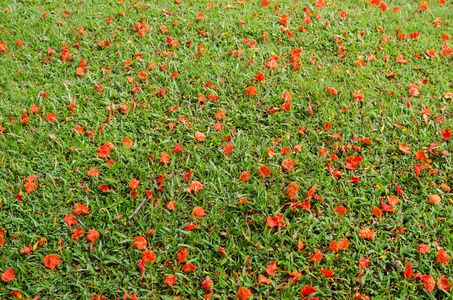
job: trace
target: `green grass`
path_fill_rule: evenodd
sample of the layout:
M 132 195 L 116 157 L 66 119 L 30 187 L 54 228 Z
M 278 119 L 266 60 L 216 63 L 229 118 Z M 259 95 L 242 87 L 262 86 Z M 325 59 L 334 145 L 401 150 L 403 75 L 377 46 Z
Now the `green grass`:
M 442 41 L 442 35 L 453 35 L 451 27 L 453 4 L 428 1 L 428 9 L 417 13 L 419 1 L 389 1 L 385 13 L 365 1 L 329 1 L 318 13 L 314 2 L 274 1 L 264 8 L 259 0 L 214 2 L 212 9 L 205 0 L 149 1 L 146 8 L 134 1 L 0 1 L 0 41 L 6 42 L 6 50 L 0 53 L 0 125 L 5 128 L 0 137 L 0 230 L 4 228 L 4 243 L 0 247 L 0 274 L 12 267 L 16 277 L 9 282 L 0 281 L 0 299 L 13 299 L 11 292 L 18 291 L 27 299 L 90 299 L 99 295 L 111 300 L 135 293 L 139 299 L 203 299 L 202 281 L 213 280 L 213 299 L 235 299 L 240 286 L 248 287 L 255 299 L 303 299 L 301 289 L 308 284 L 318 290 L 307 296 L 322 299 L 350 299 L 359 294 L 375 299 L 447 299 L 451 293 L 436 287 L 428 292 L 420 279 L 402 275 L 407 263 L 413 263 L 413 273 L 431 275 L 436 282 L 443 275 L 453 282 L 452 263 L 435 263 L 440 248 L 452 256 L 453 196 L 440 184 L 453 185 L 452 139 L 443 140 L 441 131 L 452 127 L 452 99 L 445 94 L 453 91 L 452 56 L 441 55 L 442 45 L 453 48 L 452 40 Z M 146 248 L 155 252 L 157 261 L 145 264 L 144 278 L 139 267 L 143 251 L 132 245 L 136 236 L 147 238 Z M 70 227 L 100 232 L 91 249 L 85 233 L 77 242 L 64 219 L 70 213 L 78 220 Z M 385 212 L 379 220 L 371 210 L 392 195 L 400 197 L 394 212 Z M 352 245 L 336 254 L 328 250 L 330 242 L 348 239 Z M 266 228 L 266 218 L 282 214 L 286 227 Z M 44 265 L 44 256 L 56 253 L 62 261 L 53 271 Z M 97 158 L 97 149 L 109 141 L 115 146 L 107 158 Z M 339 158 L 328 162 L 343 173 L 338 180 L 332 176 L 325 162 L 333 154 Z M 345 168 L 347 157 L 362 156 L 356 171 Z M 26 177 L 37 174 L 36 187 L 30 194 L 25 190 Z M 300 49 L 300 68 L 295 70 L 290 61 L 293 49 Z M 152 190 L 154 201 L 147 201 L 132 219 L 127 219 L 147 196 L 146 191 Z M 361 238 L 358 231 L 366 227 L 376 231 L 372 241 Z M 289 198 L 287 185 L 294 181 L 298 186 L 297 201 Z M 290 17 L 286 26 L 295 37 L 288 37 L 279 21 L 283 13 Z M 264 65 L 273 54 L 278 56 L 278 68 L 269 70 Z M 282 110 L 284 91 L 292 94 L 290 111 Z M 176 257 L 182 246 L 188 249 L 187 260 L 179 265 Z M 75 215 L 74 204 L 86 204 L 90 214 Z M 133 26 L 140 22 L 150 27 L 144 36 L 139 36 Z M 198 220 L 191 213 L 195 206 L 203 207 L 207 215 Z M 198 181 L 205 187 L 195 193 L 187 191 L 191 181 Z M 359 258 L 371 258 L 359 280 Z M 294 159 L 295 167 L 288 171 L 281 166 L 284 159 Z M 312 186 L 317 185 L 315 193 L 325 201 L 314 198 L 304 200 Z M 140 181 L 134 198 L 128 183 L 134 178 Z M 422 170 L 418 179 L 413 166 L 418 163 L 436 171 Z M 265 269 L 274 260 L 279 268 L 272 277 Z M 420 87 L 419 96 L 410 96 L 409 85 L 415 83 Z M 272 173 L 264 178 L 257 172 L 260 166 L 268 166 Z M 81 60 L 87 61 L 83 77 L 75 74 Z M 310 201 L 310 210 L 285 204 Z M 429 161 L 415 160 L 417 150 L 424 150 Z M 308 261 L 319 249 L 324 257 L 317 263 Z M 290 275 L 284 271 L 301 273 L 300 278 L 291 286 Z M 419 255 L 417 245 L 429 244 L 430 252 Z M 333 269 L 334 275 L 327 280 L 318 269 Z M 420 33 L 419 38 L 396 39 L 400 34 Z M 167 276 L 178 276 L 173 288 L 164 283 Z M 312 13 L 310 25 L 304 24 L 305 6 Z M 63 44 L 68 46 L 70 61 L 62 61 Z M 199 95 L 217 95 L 218 99 L 199 102 Z M 440 204 L 428 203 L 428 195 L 440 195 Z M 340 204 L 348 210 L 343 217 L 333 212 Z M 191 262 L 197 270 L 185 273 L 181 268 Z M 259 274 L 271 279 L 270 284 L 258 284 Z M 178 47 L 169 47 L 166 35 L 179 42 Z M 245 93 L 249 85 L 257 88 L 255 97 Z M 242 184 L 239 175 L 249 171 L 250 179 Z M 432 144 L 451 155 L 426 149 Z M 89 169 L 99 169 L 99 176 L 88 177 Z M 160 162 L 163 151 L 171 158 L 166 164 Z M 225 119 L 216 119 L 217 110 L 225 110 Z M 55 123 L 45 121 L 50 112 L 56 115 Z M 410 154 L 399 150 L 401 143 L 411 148 Z M 224 146 L 234 144 L 231 154 L 225 155 Z M 352 95 L 358 91 L 365 97 L 357 102 Z M 207 138 L 196 141 L 195 132 L 202 132 Z M 132 147 L 123 146 L 125 136 L 132 140 Z M 258 72 L 264 73 L 265 81 L 255 81 Z M 438 52 L 435 58 L 426 54 L 429 48 Z M 333 87 L 340 93 L 329 96 L 328 87 Z M 85 134 L 74 131 L 76 125 L 84 127 Z M 361 179 L 360 183 L 351 183 L 351 174 Z M 173 211 L 166 207 L 171 200 L 177 205 Z M 201 227 L 186 231 L 189 222 Z M 140 71 L 147 71 L 147 79 L 139 79 Z M 224 124 L 220 132 L 214 129 L 216 122 Z M 401 185 L 405 200 L 398 194 L 397 185 Z M 33 253 L 20 253 L 31 244 Z M 327 148 L 329 152 L 321 158 L 318 151 Z M 21 124 L 22 115 L 30 116 L 28 122 Z M 157 180 L 166 173 L 160 190 Z M 106 183 L 110 193 L 97 188 Z M 155 93 L 167 87 L 163 98 Z M 228 52 L 245 50 L 239 57 Z M 183 175 L 190 171 L 194 174 L 186 181 Z M 97 46 L 109 38 L 110 46 Z M 403 54 L 407 63 L 395 62 Z M 268 156 L 268 148 L 274 149 L 275 157 Z M 302 126 L 309 129 L 303 134 L 297 133 Z M 233 204 L 245 196 L 247 203 Z M 180 143 L 182 152 L 171 152 Z M 15 199 L 21 189 L 23 202 Z M 201 11 L 207 19 L 195 19 Z M 36 113 L 30 112 L 33 105 L 40 107 Z M 297 253 L 299 239 L 305 244 Z M 386 36 L 391 38 L 387 44 L 380 41 Z M 102 85 L 102 94 L 92 86 Z M 441 17 L 440 27 L 432 21 Z M 400 261 L 401 269 L 390 267 Z M 356 139 L 370 139 L 370 145 Z M 291 152 L 279 154 L 286 146 Z M 127 105 L 127 112 L 116 109 Z M 323 126 L 331 121 L 330 131 Z M 170 79 L 176 69 L 179 76 Z M 110 106 L 114 111 L 108 121 Z M 225 248 L 224 258 L 218 248 Z M 363 68 L 355 63 L 364 60 Z M 428 107 L 431 114 L 421 113 Z M 338 133 L 342 140 L 331 136 Z

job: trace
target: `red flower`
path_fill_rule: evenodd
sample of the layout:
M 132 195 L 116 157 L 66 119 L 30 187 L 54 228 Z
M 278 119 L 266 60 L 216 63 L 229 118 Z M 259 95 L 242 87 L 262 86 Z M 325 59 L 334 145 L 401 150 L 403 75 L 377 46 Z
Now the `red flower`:
M 317 289 L 311 286 L 307 285 L 306 285 L 302 288 L 301 293 L 304 296 L 308 295 L 317 291 Z
M 446 128 L 446 129 L 442 131 L 441 136 L 444 140 L 447 140 L 451 138 L 452 134 L 449 130 L 449 128 Z

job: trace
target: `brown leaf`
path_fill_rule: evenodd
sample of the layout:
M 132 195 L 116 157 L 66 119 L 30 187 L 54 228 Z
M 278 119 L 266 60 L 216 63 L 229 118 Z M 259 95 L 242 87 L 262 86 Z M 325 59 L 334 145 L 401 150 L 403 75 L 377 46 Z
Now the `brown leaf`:
M 256 251 L 264 249 L 264 248 L 260 242 L 258 242 L 258 243 L 254 245 Z

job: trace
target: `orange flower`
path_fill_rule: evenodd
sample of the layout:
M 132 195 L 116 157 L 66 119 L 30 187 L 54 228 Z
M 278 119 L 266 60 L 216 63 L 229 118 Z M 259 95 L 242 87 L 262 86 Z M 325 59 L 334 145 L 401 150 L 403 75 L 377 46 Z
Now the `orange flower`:
M 392 205 L 397 205 L 400 201 L 398 197 L 399 196 L 388 196 L 387 198 L 389 203 Z
M 95 230 L 89 230 L 87 234 L 86 240 L 89 240 L 90 242 L 90 248 L 91 250 L 93 245 L 95 241 L 95 240 L 99 238 L 99 233 Z
M 127 148 L 131 148 L 132 146 L 132 140 L 128 137 L 124 137 L 122 141 L 123 145 Z
M 135 190 L 138 186 L 140 182 L 140 181 L 134 178 L 130 180 L 129 185 L 129 186 L 131 190 L 131 192 Z
M 182 269 L 184 273 L 186 273 L 196 270 L 195 264 L 194 266 L 192 263 L 188 263 L 190 264 L 186 264 Z
M 331 278 L 329 277 L 333 276 L 334 272 L 333 270 L 329 269 L 319 269 L 319 271 L 327 278 Z
M 273 276 L 278 268 L 275 261 L 272 261 L 266 268 L 266 272 L 271 276 Z
M 201 20 L 206 18 L 204 14 L 200 12 L 200 14 L 199 12 L 196 16 L 196 20 L 197 19 Z
M 166 206 L 168 208 L 166 209 L 172 210 L 176 209 L 176 203 L 173 201 L 169 201 L 171 202 L 168 202 Z
M 263 284 L 269 285 L 271 282 L 271 280 L 265 277 L 265 276 L 261 274 L 260 273 L 259 278 L 258 284 L 265 283 Z
M 97 86 L 95 85 L 92 86 L 97 90 L 102 94 L 103 94 L 102 90 L 102 86 L 100 85 Z
M 1 276 L 1 279 L 5 282 L 9 282 L 13 279 L 15 278 L 15 274 L 13 269 L 11 268 L 6 270 L 5 270 Z
M 371 254 L 369 258 L 367 258 L 361 257 L 359 260 L 359 268 L 363 270 L 366 266 L 370 265 L 369 259 L 370 261 L 371 257 Z
M 364 99 L 364 94 L 362 94 L 358 92 L 354 92 L 353 95 L 354 99 L 360 100 L 359 101 Z
M 56 114 L 52 112 L 53 113 L 49 113 L 46 117 L 45 120 L 47 121 L 45 122 L 51 123 L 55 121 L 56 115 Z
M 258 72 L 257 75 L 256 80 L 259 81 L 264 81 L 265 77 L 265 76 L 262 72 Z
M 244 197 L 242 198 L 240 198 L 239 201 L 238 201 L 234 203 L 231 204 L 233 205 L 240 204 L 244 204 L 248 202 L 246 198 Z
M 329 244 L 329 245 L 328 249 L 325 251 L 333 251 L 331 252 L 335 253 L 339 251 L 339 243 L 335 240 L 333 241 Z
M 178 76 L 178 72 L 179 71 L 175 70 L 170 77 L 170 79 L 175 78 L 179 77 Z
M 444 189 L 448 192 L 450 192 L 451 189 L 447 184 L 443 183 L 440 185 L 440 188 Z
M 113 144 L 110 142 L 107 143 L 101 146 L 97 149 L 98 153 L 97 157 L 100 158 L 107 158 L 109 154 L 114 148 Z
M 311 255 L 312 256 L 310 260 L 308 261 L 311 262 L 315 262 L 315 263 L 322 260 L 323 256 L 319 249 L 318 249 L 316 253 Z
M 173 286 L 176 282 L 178 278 L 177 276 L 166 276 L 166 278 L 164 282 L 166 284 L 170 285 L 171 288 L 173 288 Z
M 316 184 L 311 188 L 310 189 L 307 194 L 308 194 L 308 198 L 311 198 L 313 195 L 315 191 L 318 186 L 318 184 Z
M 420 9 L 422 9 L 427 10 L 428 8 L 428 3 L 425 1 L 421 1 L 420 4 Z
M 296 199 L 296 197 L 295 196 L 299 189 L 298 184 L 294 182 L 290 182 L 288 185 L 288 189 L 287 193 L 290 198 L 292 199 Z
M 419 246 L 418 244 L 417 251 L 417 252 L 421 253 L 425 253 L 429 252 L 429 245 L 421 244 Z
M 160 163 L 161 162 L 165 164 L 167 164 L 170 160 L 170 158 L 166 152 L 162 152 L 161 155 Z
M 185 226 L 184 230 L 187 231 L 188 231 L 201 227 L 203 227 L 203 225 L 199 225 L 197 226 L 192 223 L 194 222 L 190 222 L 187 226 Z
M 197 218 L 201 218 L 207 215 L 202 207 L 197 206 L 193 208 L 193 216 Z
M 337 95 L 338 94 L 337 90 L 333 87 L 329 87 L 328 90 L 329 94 L 333 95 Z
M 294 160 L 292 159 L 286 159 L 282 161 L 282 164 L 283 168 L 284 168 L 289 171 L 293 168 L 294 168 L 295 164 L 296 164 Z
M 76 75 L 81 76 L 85 75 L 84 74 L 84 68 L 78 67 L 76 70 Z
M 77 220 L 74 215 L 68 215 L 64 218 L 64 222 L 68 224 L 70 228 L 70 229 L 72 232 L 71 225 L 75 225 L 77 222 Z
M 447 278 L 443 275 L 438 279 L 437 284 L 439 288 L 444 290 L 446 291 L 450 291 L 451 287 L 450 283 L 449 283 Z
M 279 228 L 281 227 L 285 227 L 286 222 L 284 221 L 283 214 L 278 215 L 280 216 L 267 217 L 266 220 L 266 228 L 269 227 L 273 228 L 277 226 Z
M 22 114 L 22 117 L 20 121 L 23 125 L 24 124 L 27 123 L 30 118 L 29 116 L 24 114 L 23 116 Z
M 355 176 L 351 174 L 351 182 L 360 183 L 361 181 L 361 179 L 360 178 Z
M 246 300 L 252 297 L 252 294 L 249 289 L 243 286 L 241 287 L 240 287 L 237 293 L 237 299 L 240 300 Z
M 441 201 L 441 200 L 440 196 L 436 195 L 428 195 L 429 201 L 427 203 L 433 202 L 434 204 L 438 205 Z
M 364 239 L 373 240 L 375 231 L 370 229 L 367 227 L 366 227 L 362 229 L 358 233 L 360 237 Z
M 52 269 L 52 273 L 53 272 L 54 268 L 58 266 L 60 263 L 60 259 L 58 255 L 52 254 L 53 255 L 48 255 L 44 258 L 43 262 L 44 261 L 45 266 Z
M 284 13 L 281 17 L 281 19 L 279 21 L 281 24 L 286 25 L 287 21 L 289 21 L 289 16 L 285 14 Z
M 76 240 L 77 242 L 84 233 L 85 235 L 85 232 L 83 232 L 83 228 L 81 227 L 79 227 L 73 230 L 72 238 Z
M 407 279 L 410 279 L 412 275 L 412 268 L 413 264 L 412 263 L 408 263 L 405 269 L 404 274 Z
M 269 157 L 273 158 L 275 156 L 274 151 L 272 148 L 270 148 L 265 151 L 268 153 Z
M 357 63 L 355 64 L 361 67 L 365 66 L 364 65 L 364 61 L 362 60 L 358 60 L 354 63 Z
M 184 263 L 187 257 L 188 253 L 187 248 L 183 247 L 182 248 L 181 246 L 180 251 L 176 256 L 176 260 L 177 259 L 179 263 L 177 264 Z
M 248 172 L 244 172 L 242 173 L 241 173 L 240 177 L 239 177 L 242 182 L 247 182 L 245 181 L 249 180 L 250 176 L 250 173 Z
M 98 188 L 104 191 L 109 192 L 110 192 L 108 186 L 105 184 L 98 186 Z
M 27 194 L 31 193 L 35 188 L 36 188 L 37 184 L 36 182 L 29 181 L 25 183 L 24 186 L 27 191 Z
M 124 297 L 123 299 L 125 300 L 126 298 L 128 299 L 137 300 L 137 298 L 136 293 L 134 293 L 130 295 L 128 295 L 125 291 L 124 293 Z M 144 273 L 144 268 L 143 271 Z
M 381 210 L 376 206 L 374 206 L 372 212 L 373 215 L 377 218 L 382 218 L 383 214 Z
M 142 79 L 146 79 L 147 77 L 147 72 L 143 71 L 141 71 L 138 76 L 138 77 Z
M 291 101 L 292 99 L 292 94 L 290 92 L 286 92 L 284 93 L 283 93 L 282 97 L 284 100 L 285 101 Z
M 199 132 L 195 132 L 195 140 L 197 140 L 201 141 L 205 139 L 205 135 L 203 133 Z
M 430 49 L 425 52 L 432 58 L 437 57 L 436 51 L 432 49 Z
M 340 241 L 339 244 L 339 250 L 344 250 L 348 248 L 351 243 L 346 239 L 344 239 Z
M 151 71 L 152 70 L 157 66 L 154 62 L 150 62 L 148 65 L 148 67 Z
M 306 285 L 302 288 L 301 293 L 304 296 L 306 296 L 317 291 L 317 289 L 311 286 L 307 285 Z
M 132 246 L 136 246 L 138 250 L 139 249 L 140 250 L 145 248 L 147 244 L 147 242 L 145 238 L 141 236 L 137 236 L 134 238 L 134 242 Z
M 225 110 L 219 109 L 216 113 L 216 118 L 217 120 L 221 120 L 221 119 L 225 118 L 226 114 Z
M 347 211 L 345 207 L 343 206 L 336 206 L 334 210 L 335 214 L 337 214 L 341 216 L 344 216 L 345 215 Z
M 156 259 L 156 254 L 151 250 L 145 250 L 142 254 L 142 261 L 147 262 L 154 262 Z
M 281 104 L 281 109 L 285 111 L 290 111 L 291 107 L 291 103 L 292 102 L 289 101 L 285 102 L 282 106 Z
M 439 250 L 437 254 L 437 259 L 435 263 L 441 263 L 445 265 L 447 265 L 450 260 L 450 256 L 443 250 Z
M 426 275 L 426 278 L 425 276 L 421 279 L 423 283 L 424 288 L 428 291 L 431 292 L 433 291 L 436 283 L 435 282 L 431 275 Z M 423 0 L 422 2 L 424 2 Z
M 94 177 L 99 177 L 100 173 L 99 169 L 92 168 L 94 169 L 90 169 L 87 173 L 87 174 L 89 177 L 96 176 Z
M 233 144 L 228 144 L 230 145 L 226 145 L 223 149 L 223 151 L 224 151 L 226 155 L 228 155 L 232 153 L 234 146 Z
M 298 240 L 298 248 L 297 252 L 300 252 L 304 247 L 304 243 L 299 239 Z
M 264 177 L 271 175 L 271 169 L 266 166 L 262 166 L 258 169 L 258 173 L 263 176 L 263 180 L 266 178 Z
M 209 279 L 205 279 L 202 283 L 201 286 L 203 289 L 207 291 L 208 290 L 212 288 L 213 281 Z
M 409 148 L 405 145 L 407 144 L 401 144 L 399 147 L 399 149 L 405 153 L 409 154 L 410 153 L 410 149 L 412 148 Z
M 426 166 L 418 164 L 415 164 L 414 167 L 413 167 L 416 172 L 417 179 L 418 177 L 419 179 L 419 175 L 422 170 L 426 168 Z
M 73 129 L 77 132 L 83 134 L 85 134 L 85 131 L 83 127 L 78 124 L 77 124 L 75 128 Z
M 10 294 L 16 298 L 19 299 L 24 299 L 22 293 L 16 290 L 15 291 L 11 291 Z
M 250 87 L 246 88 L 246 92 L 247 94 L 252 96 L 257 94 L 257 89 L 255 87 L 249 86 Z
M 188 190 L 190 191 L 194 191 L 196 193 L 197 190 L 201 190 L 203 189 L 203 185 L 198 181 L 192 181 L 190 185 L 188 186 Z

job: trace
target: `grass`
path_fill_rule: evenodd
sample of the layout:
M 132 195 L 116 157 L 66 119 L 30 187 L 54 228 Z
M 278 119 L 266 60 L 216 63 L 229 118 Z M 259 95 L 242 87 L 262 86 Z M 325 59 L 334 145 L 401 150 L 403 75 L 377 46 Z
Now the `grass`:
M 328 2 L 319 12 L 314 2 L 272 1 L 264 8 L 260 1 L 216 2 L 210 9 L 207 1 L 152 1 L 148 3 L 101 1 L 2 1 L 0 17 L 0 41 L 7 43 L 0 55 L 0 123 L 4 129 L 0 138 L 0 230 L 4 228 L 0 253 L 0 274 L 12 268 L 16 278 L 0 281 L 1 299 L 13 298 L 12 293 L 27 299 L 90 299 L 100 295 L 109 300 L 136 293 L 137 299 L 198 299 L 206 295 L 201 282 L 212 279 L 212 299 L 236 299 L 239 287 L 247 287 L 255 299 L 301 299 L 304 286 L 316 287 L 316 292 L 306 296 L 322 299 L 350 299 L 360 294 L 374 299 L 447 299 L 451 293 L 436 286 L 429 292 L 429 282 L 414 274 L 431 275 L 435 282 L 443 275 L 452 282 L 452 263 L 435 263 L 440 249 L 452 256 L 452 198 L 448 186 L 452 185 L 451 139 L 441 138 L 441 133 L 452 126 L 452 57 L 440 54 L 444 43 L 451 48 L 451 40 L 443 40 L 441 35 L 452 35 L 451 20 L 453 4 L 428 1 L 428 9 L 421 9 L 418 1 L 389 1 L 385 12 L 367 2 L 351 0 Z M 156 261 L 145 264 L 144 277 L 139 267 L 144 249 L 133 246 L 137 235 L 147 239 L 146 249 L 156 253 Z M 382 201 L 389 205 L 388 195 L 400 198 L 393 212 L 384 212 L 381 219 L 372 213 L 374 205 L 382 210 Z M 345 239 L 352 245 L 335 253 L 328 249 L 331 242 Z M 56 253 L 62 261 L 52 270 L 44 264 L 45 256 Z M 115 146 L 106 159 L 98 156 L 98 147 L 110 142 Z M 363 157 L 356 170 L 346 169 L 346 159 L 352 156 Z M 333 154 L 339 159 L 327 161 L 344 174 L 334 179 L 325 160 Z M 27 194 L 26 177 L 37 174 L 36 187 Z M 269 218 L 282 214 L 284 222 L 273 228 L 267 226 Z M 292 50 L 301 49 L 298 70 L 291 63 Z M 292 93 L 290 110 L 282 110 L 284 92 Z M 286 26 L 295 37 L 290 38 L 279 21 L 284 13 L 290 17 Z M 270 69 L 264 65 L 272 55 L 278 56 L 278 68 Z M 100 233 L 91 248 L 86 236 L 90 229 Z M 86 204 L 90 213 L 74 214 L 74 204 Z M 186 261 L 178 264 L 177 255 L 182 247 L 189 249 Z M 288 195 L 288 185 L 294 181 L 299 189 L 293 200 Z M 200 219 L 193 216 L 192 209 L 198 205 L 208 214 Z M 372 241 L 358 234 L 365 227 L 375 231 Z M 284 204 L 310 201 L 310 210 Z M 288 158 L 294 160 L 295 167 L 288 171 L 281 163 Z M 77 242 L 71 235 L 79 226 L 85 233 Z M 370 258 L 360 278 L 359 258 Z M 272 173 L 264 178 L 257 171 L 262 166 L 269 167 Z M 72 213 L 77 221 L 70 229 L 64 218 Z M 409 262 L 414 266 L 410 279 L 402 274 Z M 273 260 L 278 268 L 273 276 L 265 270 Z M 76 74 L 81 59 L 87 61 L 82 76 Z M 190 191 L 192 181 L 201 182 L 203 190 Z M 416 251 L 421 243 L 431 246 L 427 254 Z M 324 255 L 318 263 L 309 260 L 318 250 Z M 318 270 L 330 269 L 335 272 L 328 280 Z M 214 100 L 200 101 L 199 94 L 219 96 Z M 173 287 L 164 282 L 168 276 L 178 276 Z M 141 181 L 133 192 L 128 185 L 133 178 Z M 348 210 L 343 217 L 333 211 L 341 205 Z M 410 95 L 410 83 L 419 86 L 418 95 Z M 428 160 L 415 160 L 418 150 L 424 151 Z M 430 194 L 441 197 L 439 205 L 428 201 Z M 317 184 L 316 196 L 306 200 L 309 190 Z M 191 262 L 197 269 L 185 273 L 182 267 Z M 305 6 L 312 13 L 309 24 L 305 24 Z M 250 179 L 241 184 L 241 173 L 250 172 Z M 175 48 L 169 45 L 166 35 L 180 43 Z M 248 86 L 256 87 L 256 96 L 245 93 Z M 416 164 L 425 166 L 417 178 L 414 168 Z M 259 283 L 259 274 L 271 280 L 269 284 Z M 205 140 L 194 139 L 196 131 L 205 134 Z M 133 27 L 142 22 L 143 37 Z M 88 176 L 90 169 L 99 169 L 99 176 Z M 64 44 L 69 52 L 70 61 L 64 61 Z M 170 157 L 167 163 L 160 162 L 164 151 Z M 56 115 L 54 123 L 45 119 L 51 112 Z M 184 230 L 191 221 L 200 228 Z M 225 145 L 235 146 L 230 154 L 224 152 Z M 363 93 L 363 100 L 354 99 L 354 92 Z M 402 143 L 410 148 L 407 154 L 399 149 Z M 255 80 L 259 71 L 265 75 L 264 81 Z M 143 199 L 146 203 L 129 219 Z M 328 87 L 337 89 L 337 95 L 329 94 Z M 155 200 L 149 201 L 146 191 L 151 191 Z M 430 48 L 436 51 L 435 58 L 427 54 Z M 404 56 L 405 63 L 395 62 L 398 56 Z M 147 73 L 146 80 L 139 77 L 141 70 Z M 214 126 L 218 122 L 224 126 L 218 132 Z M 351 183 L 351 174 L 362 181 Z M 32 253 L 20 253 L 30 245 Z M 415 32 L 421 33 L 416 39 L 408 36 Z M 109 39 L 110 46 L 97 46 Z M 166 86 L 165 95 L 155 94 Z M 172 151 L 178 143 L 183 151 Z M 233 204 L 246 197 L 247 203 Z M 301 275 L 292 285 L 289 279 Z M 206 19 L 195 18 L 201 11 Z M 305 245 L 298 251 L 299 239 Z M 396 189 L 400 185 L 405 199 Z M 132 144 L 122 143 L 127 136 Z M 322 157 L 319 150 L 329 149 Z M 102 86 L 102 95 L 94 86 Z M 84 132 L 74 130 L 80 124 Z M 29 121 L 20 122 L 25 114 Z M 99 189 L 107 184 L 109 191 Z M 177 69 L 177 78 L 170 78 Z

